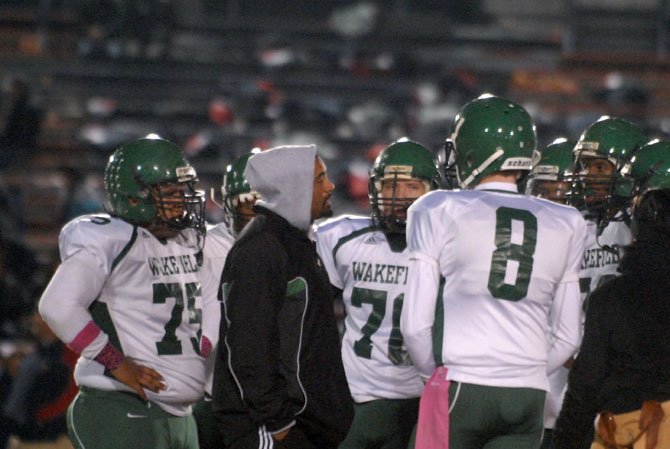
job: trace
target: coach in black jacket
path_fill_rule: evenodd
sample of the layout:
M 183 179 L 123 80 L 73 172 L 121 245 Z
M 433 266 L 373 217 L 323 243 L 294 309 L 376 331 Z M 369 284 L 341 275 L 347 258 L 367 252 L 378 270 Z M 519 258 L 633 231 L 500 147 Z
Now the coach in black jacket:
M 252 156 L 244 173 L 248 182 L 262 197 L 255 206 L 256 216 L 242 232 L 228 255 L 221 281 L 222 318 L 220 328 L 220 340 L 213 385 L 214 406 L 227 448 L 336 448 L 346 435 L 353 416 L 353 408 L 340 356 L 340 342 L 334 314 L 330 283 L 308 234 L 310 226 L 315 219 L 331 215 L 330 199 L 334 186 L 327 176 L 324 162 L 317 156 L 315 146 L 291 146 L 275 148 Z

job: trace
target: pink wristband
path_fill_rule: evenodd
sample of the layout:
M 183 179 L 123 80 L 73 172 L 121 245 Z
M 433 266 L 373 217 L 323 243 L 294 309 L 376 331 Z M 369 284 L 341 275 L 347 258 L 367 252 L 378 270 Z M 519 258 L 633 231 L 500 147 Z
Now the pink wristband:
M 118 368 L 124 358 L 124 354 L 116 348 L 108 341 L 105 346 L 95 358 L 94 360 L 106 367 L 108 370 L 112 371 Z
M 202 336 L 201 340 L 200 351 L 201 355 L 203 358 L 207 358 L 210 353 L 212 349 L 212 345 L 210 341 L 206 336 Z

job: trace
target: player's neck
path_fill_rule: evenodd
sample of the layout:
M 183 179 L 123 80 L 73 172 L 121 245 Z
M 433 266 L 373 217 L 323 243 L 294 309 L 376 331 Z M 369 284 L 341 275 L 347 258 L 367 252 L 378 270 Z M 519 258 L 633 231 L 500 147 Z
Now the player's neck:
M 513 185 L 517 185 L 519 174 L 517 171 L 502 172 L 501 171 L 495 172 L 482 178 L 479 184 L 491 182 L 497 182 L 508 183 Z

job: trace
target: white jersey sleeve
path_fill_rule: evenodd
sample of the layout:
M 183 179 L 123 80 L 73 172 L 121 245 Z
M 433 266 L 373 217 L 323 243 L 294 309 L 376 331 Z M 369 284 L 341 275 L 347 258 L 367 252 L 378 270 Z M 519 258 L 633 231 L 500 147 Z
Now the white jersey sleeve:
M 207 338 L 213 346 L 206 362 L 206 382 L 205 391 L 211 395 L 212 391 L 214 364 L 219 335 L 219 326 L 221 314 L 221 305 L 217 298 L 221 276 L 227 255 L 234 242 L 234 238 L 224 223 L 222 223 L 208 228 L 203 254 L 202 279 L 201 283 L 203 300 L 202 323 L 202 336 Z
M 343 235 L 347 235 L 356 230 L 361 228 L 361 222 L 363 227 L 370 226 L 370 220 L 366 217 L 343 216 L 327 220 L 317 226 L 314 231 L 314 236 L 316 243 L 317 252 L 329 276 L 330 283 L 334 286 L 342 290 L 344 289 L 344 284 L 335 264 L 334 251 L 338 245 L 338 241 Z
M 62 341 L 66 342 L 76 352 L 90 359 L 94 358 L 109 340 L 104 332 L 96 333 L 96 327 L 90 325 L 92 318 L 89 308 L 101 290 L 114 265 L 114 255 L 122 252 L 131 235 L 132 227 L 128 225 L 116 228 L 114 233 L 106 234 L 105 245 L 100 245 L 100 226 L 111 222 L 109 216 L 103 214 L 84 216 L 74 220 L 65 225 L 59 236 L 59 245 L 61 257 L 61 263 L 42 296 L 39 307 L 41 315 Z
M 221 276 L 227 255 L 234 242 L 234 238 L 230 233 L 224 223 L 221 223 L 208 229 L 205 242 L 203 264 L 201 271 L 202 275 L 203 315 L 203 335 L 207 337 L 214 346 L 218 342 L 220 314 L 220 304 L 217 298 Z
M 344 336 L 342 342 L 342 357 L 349 386 L 353 399 L 358 403 L 376 399 L 399 399 L 420 397 L 423 385 L 416 369 L 409 361 L 400 328 L 400 318 L 404 307 L 407 288 L 409 254 L 403 242 L 391 244 L 384 233 L 374 226 L 370 217 L 344 216 L 325 222 L 316 229 L 317 250 L 329 274 L 332 284 L 343 290 L 343 300 L 346 312 Z
M 574 220 L 575 228 L 570 245 L 571 251 L 567 253 L 568 257 L 565 274 L 556 289 L 550 312 L 551 335 L 553 343 L 548 355 L 547 368 L 548 373 L 552 373 L 558 369 L 571 357 L 575 354 L 582 338 L 582 323 L 583 313 L 581 297 L 579 287 L 579 271 L 588 234 L 585 221 Z
M 72 349 L 83 356 L 91 359 L 95 358 L 108 342 L 108 336 L 96 326 L 88 309 L 95 299 L 102 288 L 107 276 L 97 264 L 96 258 L 88 251 L 82 250 L 65 259 L 58 268 L 44 291 L 39 303 L 39 313 L 56 335 Z
M 405 305 L 401 319 L 401 328 L 412 361 L 423 377 L 430 377 L 436 366 L 435 356 L 433 352 L 433 327 L 435 323 L 437 298 L 440 294 L 440 278 L 439 263 L 441 251 L 440 245 L 445 238 L 450 238 L 450 234 L 445 235 L 440 232 L 442 227 L 437 228 L 432 225 L 433 219 L 429 217 L 433 202 L 440 197 L 433 195 L 433 200 L 425 200 L 421 202 L 416 202 L 409 208 L 407 231 L 410 273 L 408 281 L 408 294 L 405 301 Z M 448 222 L 452 218 L 443 215 L 442 219 L 448 221 L 444 225 L 447 229 L 451 227 Z

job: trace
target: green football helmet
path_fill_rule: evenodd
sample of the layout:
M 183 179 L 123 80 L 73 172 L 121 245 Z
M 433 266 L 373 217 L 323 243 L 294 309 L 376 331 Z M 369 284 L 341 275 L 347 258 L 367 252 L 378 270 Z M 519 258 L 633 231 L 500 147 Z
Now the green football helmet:
M 261 195 L 250 187 L 244 175 L 244 171 L 248 161 L 251 156 L 259 152 L 260 150 L 255 149 L 240 156 L 227 166 L 223 178 L 221 190 L 223 200 L 224 220 L 232 234 L 236 236 L 255 215 L 250 207 L 244 207 L 244 203 L 250 203 L 249 206 L 252 206 Z
M 558 138 L 541 151 L 540 159 L 533 167 L 529 175 L 526 187 L 526 193 L 530 195 L 546 199 L 563 204 L 566 204 L 573 191 L 573 182 L 572 169 L 573 165 L 572 154 L 575 144 L 576 143 L 565 138 Z
M 651 188 L 670 188 L 670 142 L 656 139 L 644 145 L 632 158 L 628 172 L 635 182 L 634 194 L 638 195 Z
M 164 225 L 175 230 L 193 228 L 204 234 L 204 192 L 193 189 L 198 180 L 195 169 L 187 162 L 181 149 L 173 143 L 159 138 L 144 138 L 121 146 L 110 157 L 104 173 L 104 183 L 107 194 L 110 214 L 121 218 L 130 223 L 144 226 L 155 223 Z M 174 199 L 167 200 L 161 196 L 159 186 L 178 183 L 185 185 L 181 206 L 183 213 L 178 217 L 164 219 L 166 210 L 175 208 Z
M 484 177 L 498 171 L 515 170 L 530 171 L 534 161 L 539 158 L 536 148 L 536 135 L 535 126 L 530 116 L 523 107 L 501 97 L 485 94 L 463 106 L 454 119 L 451 136 L 447 143 L 447 160 L 455 164 L 458 183 L 463 189 L 476 185 Z
M 613 211 L 626 209 L 632 188 L 632 181 L 626 174 L 626 167 L 632 157 L 647 141 L 645 134 L 640 127 L 624 119 L 606 116 L 602 116 L 582 133 L 575 147 L 573 156 L 575 163 L 573 170 L 576 178 L 579 182 L 582 197 L 579 201 L 579 205 L 588 212 L 590 216 L 601 220 L 612 214 Z M 600 170 L 589 173 L 590 167 L 594 164 L 598 164 L 597 159 L 606 160 L 611 164 L 613 169 L 609 169 L 610 173 Z
M 406 215 L 407 209 L 420 195 L 411 197 L 401 196 L 397 193 L 400 188 L 399 181 L 408 180 L 420 180 L 425 188 L 423 193 L 437 188 L 439 179 L 438 169 L 432 153 L 424 146 L 405 137 L 394 142 L 384 149 L 377 157 L 371 169 L 368 187 L 373 219 L 374 224 L 387 232 L 395 234 L 404 234 L 406 226 Z M 384 186 L 391 196 L 384 196 Z

